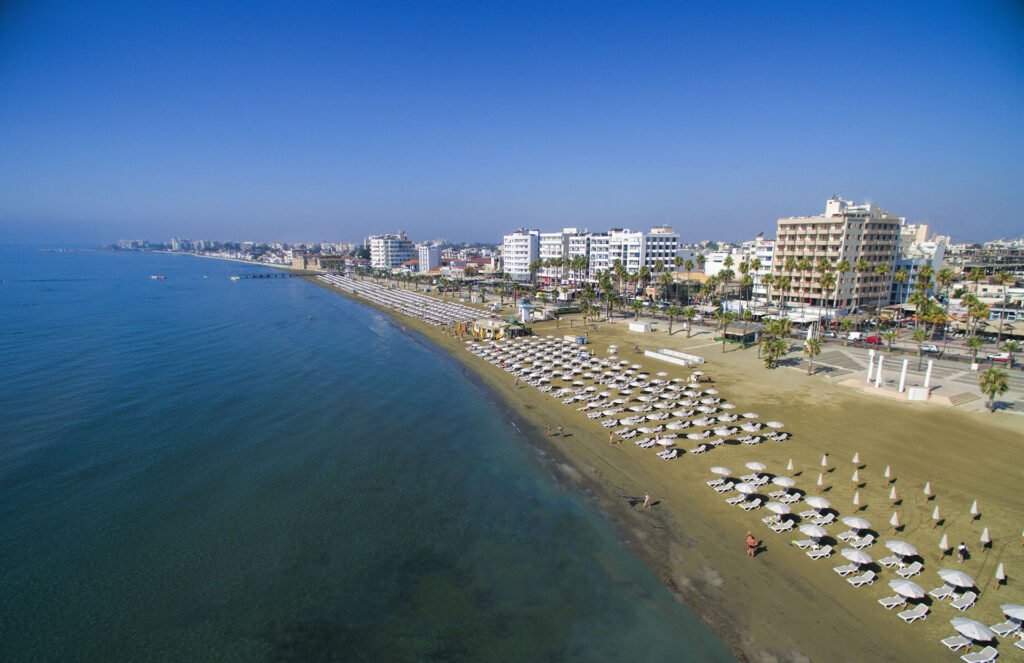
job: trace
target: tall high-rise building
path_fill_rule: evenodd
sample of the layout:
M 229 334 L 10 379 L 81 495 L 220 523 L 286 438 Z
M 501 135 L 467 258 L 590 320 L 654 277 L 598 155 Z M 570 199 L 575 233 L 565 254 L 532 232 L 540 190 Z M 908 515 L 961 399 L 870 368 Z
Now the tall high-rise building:
M 371 266 L 378 269 L 389 269 L 400 266 L 405 262 L 416 257 L 414 245 L 401 230 L 398 234 L 388 234 L 369 237 Z
M 430 243 L 424 243 L 417 246 L 418 260 L 418 271 L 421 273 L 427 273 L 441 268 L 441 249 L 439 245 Z
M 858 204 L 834 197 L 827 201 L 825 213 L 821 215 L 778 219 L 777 236 L 772 261 L 773 276 L 790 278 L 790 287 L 786 289 L 772 288 L 772 300 L 826 307 L 834 305 L 841 309 L 872 308 L 889 304 L 892 277 L 900 240 L 901 218 L 887 212 L 872 204 Z M 837 283 L 826 290 L 821 287 L 821 273 L 815 268 L 822 259 L 832 267 Z M 835 271 L 844 259 L 850 265 L 849 271 Z
M 539 230 L 518 229 L 514 232 L 503 237 L 503 246 L 502 255 L 504 266 L 504 272 L 509 274 L 515 281 L 527 281 L 531 279 L 530 265 L 539 258 L 539 246 L 540 234 Z

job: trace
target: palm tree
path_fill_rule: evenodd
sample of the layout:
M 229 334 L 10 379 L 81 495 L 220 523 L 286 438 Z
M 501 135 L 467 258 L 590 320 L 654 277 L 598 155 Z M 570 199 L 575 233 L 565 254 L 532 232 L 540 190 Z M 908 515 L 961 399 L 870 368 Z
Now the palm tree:
M 692 323 L 696 315 L 696 309 L 692 306 L 687 306 L 682 309 L 681 316 L 687 323 L 687 339 L 691 336 Z
M 630 306 L 634 313 L 634 319 L 638 319 L 639 314 L 643 307 L 643 303 L 638 299 L 634 299 L 631 303 Z
M 1019 352 L 1022 346 L 1021 343 L 1013 340 L 1008 340 L 1003 344 L 1003 348 L 1008 354 L 1008 368 L 1012 370 L 1014 358 L 1014 353 Z
M 544 268 L 545 264 L 544 260 L 538 258 L 530 262 L 528 266 L 529 271 L 530 275 L 530 280 L 533 285 L 536 285 L 537 277 L 539 271 Z
M 675 282 L 674 275 L 670 272 L 664 271 L 659 274 L 658 278 L 659 286 L 663 289 L 665 301 L 669 299 L 669 293 Z
M 944 267 L 936 273 L 935 280 L 945 294 L 943 301 L 943 319 L 942 331 L 943 353 L 945 351 L 948 340 L 947 333 L 947 327 L 949 318 L 948 311 L 950 300 L 950 294 L 949 290 L 952 284 L 956 280 L 956 276 L 950 268 Z
M 979 337 L 975 335 L 971 335 L 966 340 L 966 345 L 969 350 L 970 348 L 972 359 L 972 364 L 977 364 L 977 353 L 983 346 L 983 340 Z
M 975 286 L 974 294 L 977 296 L 981 280 L 985 278 L 985 273 L 983 269 L 979 267 L 973 267 L 968 274 L 968 279 L 974 282 Z
M 820 355 L 821 351 L 821 341 L 817 338 L 812 338 L 804 342 L 804 354 L 808 356 L 809 362 L 807 375 L 813 375 L 813 361 L 815 356 Z
M 647 285 L 651 282 L 651 270 L 646 264 L 639 269 L 637 276 L 637 284 L 639 289 L 646 289 Z
M 840 321 L 839 326 L 840 332 L 843 333 L 843 344 L 847 346 L 849 341 L 848 337 L 849 333 L 854 327 L 854 322 L 849 318 L 845 317 Z
M 675 318 L 681 315 L 682 311 L 680 307 L 672 305 L 666 309 L 666 313 L 668 320 L 669 326 L 668 333 L 671 337 L 672 331 L 673 322 Z
M 702 254 L 697 254 L 696 259 L 697 265 L 700 271 L 703 273 L 706 262 L 706 257 Z
M 923 344 L 929 338 L 929 334 L 926 328 L 918 327 L 913 333 L 911 337 L 914 342 L 917 343 L 919 363 L 918 364 L 918 370 L 921 370 L 922 358 L 923 354 L 922 350 Z
M 995 406 L 995 398 L 1009 391 L 1008 376 L 1007 372 L 997 368 L 990 368 L 982 373 L 979 377 L 979 383 L 982 393 L 989 398 L 987 406 L 990 412 L 994 412 Z
M 1016 282 L 1014 278 L 1007 270 L 1000 270 L 994 277 L 995 283 L 1003 287 L 1003 310 L 1007 305 L 1007 296 L 1009 284 Z M 999 311 L 999 323 L 996 344 L 1002 341 L 1003 324 L 1006 313 L 1005 310 Z
M 893 279 L 899 286 L 897 296 L 898 301 L 901 305 L 906 302 L 903 295 L 905 291 L 905 285 L 909 279 L 909 273 L 902 269 L 898 269 L 893 275 Z
M 896 329 L 887 329 L 881 333 L 881 337 L 886 341 L 887 345 L 887 352 L 891 353 L 892 349 L 892 342 L 898 338 L 898 333 Z
M 826 272 L 820 276 L 820 284 L 822 292 L 822 303 L 825 304 L 827 300 L 826 299 L 825 292 L 830 289 L 835 289 L 836 283 L 836 276 L 830 272 Z
M 785 311 L 787 307 L 788 294 L 791 287 L 791 277 L 787 276 L 775 277 L 775 284 L 778 289 L 783 292 L 781 299 L 783 311 Z
M 687 274 L 687 281 L 689 281 L 692 272 L 694 267 L 694 261 L 688 259 L 684 262 L 684 266 Z
M 728 328 L 730 323 L 735 319 L 735 314 L 724 310 L 720 310 L 715 313 L 716 320 L 718 319 L 722 332 L 722 352 L 725 352 L 725 348 Z

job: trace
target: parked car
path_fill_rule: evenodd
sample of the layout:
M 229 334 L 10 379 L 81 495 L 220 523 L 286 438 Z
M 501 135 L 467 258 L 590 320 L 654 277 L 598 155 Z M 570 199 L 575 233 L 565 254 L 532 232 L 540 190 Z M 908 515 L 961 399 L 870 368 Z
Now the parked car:
M 838 338 L 838 335 L 836 331 L 828 330 L 823 333 L 824 338 Z
M 987 355 L 986 359 L 996 362 L 1008 362 L 1009 358 L 1009 352 L 1002 352 L 998 353 L 992 354 Z
M 924 353 L 939 354 L 940 350 L 937 345 L 933 344 L 923 344 L 921 347 L 921 352 Z
M 864 341 L 868 344 L 882 344 L 883 340 L 880 335 L 875 334 L 867 337 Z

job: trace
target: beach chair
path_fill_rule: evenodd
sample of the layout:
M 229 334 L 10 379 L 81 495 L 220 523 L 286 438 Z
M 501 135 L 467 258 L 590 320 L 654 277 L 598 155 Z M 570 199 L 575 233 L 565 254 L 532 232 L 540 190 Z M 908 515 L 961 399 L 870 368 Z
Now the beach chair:
M 781 533 L 786 532 L 792 530 L 794 526 L 794 522 L 791 520 L 785 520 L 769 526 L 773 531 L 777 533 Z
M 803 550 L 816 546 L 816 541 L 812 539 L 802 539 L 800 540 L 795 540 L 791 541 L 791 545 L 793 545 Z
M 1018 632 L 1021 628 L 1021 623 L 1014 620 L 1007 620 L 1007 621 L 991 626 L 991 630 L 1001 637 L 1005 637 Z
M 973 653 L 969 653 L 961 656 L 960 658 L 967 663 L 989 663 L 996 660 L 998 656 L 998 652 L 996 648 L 992 646 L 986 646 L 983 650 Z
M 762 522 L 770 526 L 780 521 L 781 517 L 775 514 L 771 514 L 762 518 Z
M 779 501 L 785 504 L 792 504 L 800 500 L 801 498 L 800 494 L 793 493 L 779 498 Z
M 953 601 L 950 605 L 955 609 L 961 612 L 964 612 L 975 604 L 978 595 L 972 591 L 968 591 Z
M 819 513 L 815 510 L 808 510 L 798 513 L 802 520 L 809 520 L 818 517 Z
M 733 482 L 729 481 L 717 486 L 713 489 L 720 494 L 734 489 L 735 485 Z
M 847 564 L 849 565 L 834 567 L 833 570 L 842 577 L 845 577 L 852 574 L 857 572 L 859 570 L 859 566 L 856 564 Z
M 895 596 L 885 597 L 877 601 L 888 610 L 905 605 L 906 603 L 906 598 L 900 595 L 893 595 Z
M 741 493 L 741 494 L 726 499 L 726 502 L 731 505 L 736 505 L 746 500 L 746 495 Z
M 1024 650 L 1024 639 L 1020 640 L 1019 640 L 1014 643 L 1014 646 L 1019 649 Z
M 920 562 L 915 562 L 910 565 L 902 569 L 897 570 L 897 574 L 903 578 L 908 579 L 921 573 L 924 567 Z
M 761 507 L 762 501 L 759 497 L 746 503 L 740 506 L 746 511 L 754 510 Z
M 929 595 L 935 599 L 940 600 L 945 600 L 954 597 L 954 589 L 949 585 L 945 584 L 941 586 L 929 591 Z
M 701 454 L 706 452 L 708 448 L 706 444 L 701 444 L 696 447 L 689 452 L 695 454 Z
M 971 645 L 973 641 L 970 639 L 960 635 L 956 635 L 941 640 L 940 642 L 950 650 L 954 652 Z
M 721 485 L 726 482 L 724 478 L 719 478 L 707 481 L 706 483 L 709 487 L 714 488 Z
M 875 572 L 870 570 L 854 578 L 847 578 L 847 582 L 853 586 L 856 587 L 873 584 L 873 583 L 877 576 Z
M 869 534 L 862 538 L 855 541 L 850 541 L 849 544 L 852 547 L 856 549 L 862 549 L 870 546 L 874 544 L 875 538 L 873 534 Z
M 833 549 L 829 544 L 817 550 L 806 551 L 807 556 L 815 560 L 829 557 L 833 553 Z
M 776 490 L 768 493 L 768 496 L 774 499 L 780 498 L 786 495 L 788 493 L 784 488 L 780 490 Z
M 926 618 L 929 611 L 928 605 L 923 604 L 919 604 L 911 609 L 900 612 L 898 616 L 908 624 L 918 620 L 922 620 Z
M 877 561 L 878 564 L 885 568 L 891 568 L 895 566 L 900 562 L 900 558 L 896 555 L 892 555 L 878 560 Z
M 836 535 L 836 538 L 844 542 L 852 540 L 858 538 L 857 532 L 851 529 L 840 533 Z
M 835 520 L 835 514 L 830 512 L 830 513 L 812 519 L 811 522 L 816 525 L 824 526 L 832 524 Z

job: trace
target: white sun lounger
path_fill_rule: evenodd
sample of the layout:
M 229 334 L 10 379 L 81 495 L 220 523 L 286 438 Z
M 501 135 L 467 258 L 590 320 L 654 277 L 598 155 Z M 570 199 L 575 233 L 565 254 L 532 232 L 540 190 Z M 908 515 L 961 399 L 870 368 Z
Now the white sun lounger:
M 1021 628 L 1021 623 L 1014 620 L 1007 620 L 1007 621 L 991 626 L 991 630 L 1001 637 L 1005 637 L 1011 634 L 1017 633 Z
M 928 594 L 938 600 L 945 600 L 954 597 L 954 590 L 949 584 L 945 584 L 941 586 L 929 591 Z
M 859 570 L 859 566 L 856 564 L 850 564 L 842 566 L 834 567 L 833 570 L 842 577 L 845 577 L 852 574 L 857 572 Z
M 836 538 L 842 541 L 849 541 L 858 538 L 857 532 L 851 529 L 840 533 L 836 535 Z
M 741 506 L 745 511 L 749 511 L 755 509 L 760 508 L 762 504 L 762 501 L 759 497 L 746 503 L 741 505 Z
M 714 488 L 721 485 L 725 483 L 725 478 L 716 478 L 718 479 L 713 479 L 706 482 L 708 486 Z
M 824 546 L 824 547 L 817 550 L 811 550 L 806 553 L 808 557 L 815 560 L 829 557 L 833 552 L 832 546 Z
M 959 611 L 964 612 L 975 604 L 978 595 L 972 591 L 968 591 L 953 601 L 950 606 Z
M 929 610 L 928 606 L 924 604 L 919 604 L 913 608 L 898 613 L 898 616 L 908 624 L 918 620 L 922 620 L 927 617 Z
M 920 562 L 914 562 L 914 563 L 902 569 L 896 570 L 898 575 L 905 579 L 915 576 L 921 573 L 924 567 Z
M 729 481 L 718 486 L 714 487 L 714 490 L 719 493 L 727 492 L 734 489 L 735 485 L 733 482 Z
M 1014 643 L 1014 646 L 1019 649 L 1024 650 L 1024 639 L 1020 640 L 1019 640 Z
M 973 641 L 970 639 L 960 635 L 956 635 L 941 640 L 940 642 L 949 649 L 954 652 L 971 645 Z
M 849 544 L 852 547 L 859 550 L 864 548 L 869 547 L 874 544 L 875 538 L 873 534 L 869 534 L 862 538 L 855 541 L 850 541 Z
M 726 498 L 726 502 L 731 505 L 736 505 L 745 500 L 747 495 L 741 493 L 741 494 L 735 496 L 731 498 Z
M 778 523 L 769 526 L 773 531 L 777 533 L 781 533 L 789 531 L 793 529 L 794 525 L 794 521 L 790 520 L 785 520 Z
M 877 577 L 875 572 L 869 570 L 859 576 L 851 578 L 847 578 L 848 583 L 855 587 L 872 584 Z
M 835 514 L 830 512 L 830 513 L 820 516 L 811 520 L 812 523 L 819 526 L 823 526 L 831 524 L 835 521 Z
M 989 663 L 996 660 L 998 656 L 998 652 L 996 648 L 992 646 L 986 646 L 983 650 L 973 653 L 969 653 L 961 656 L 961 659 L 967 663 Z
M 890 556 L 877 560 L 877 563 L 885 568 L 891 568 L 895 566 L 899 563 L 900 559 L 897 555 L 891 555 Z
M 893 595 L 895 596 L 885 597 L 877 601 L 888 610 L 905 605 L 906 603 L 906 598 L 900 595 Z
M 812 539 L 803 539 L 801 540 L 795 540 L 790 543 L 795 546 L 803 550 L 810 548 L 816 545 L 816 541 Z

